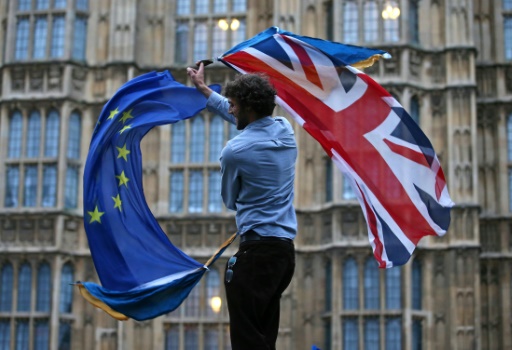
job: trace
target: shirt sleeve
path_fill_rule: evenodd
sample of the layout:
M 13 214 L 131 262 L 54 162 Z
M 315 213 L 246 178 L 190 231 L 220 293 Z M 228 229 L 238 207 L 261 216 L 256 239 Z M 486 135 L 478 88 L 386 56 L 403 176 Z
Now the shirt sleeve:
M 236 203 L 241 186 L 240 183 L 240 177 L 236 163 L 235 155 L 228 144 L 223 150 L 221 154 L 220 160 L 221 166 L 221 194 L 223 201 L 227 208 L 233 210 L 237 210 Z
M 223 96 L 214 91 L 213 91 L 209 97 L 206 106 L 208 110 L 214 113 L 218 114 L 225 120 L 233 124 L 237 124 L 233 115 L 228 113 L 229 107 L 229 103 L 227 99 Z

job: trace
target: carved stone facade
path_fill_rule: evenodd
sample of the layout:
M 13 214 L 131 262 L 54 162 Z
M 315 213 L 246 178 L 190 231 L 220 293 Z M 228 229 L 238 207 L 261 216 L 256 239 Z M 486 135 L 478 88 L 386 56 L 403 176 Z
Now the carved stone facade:
M 386 348 L 387 335 L 396 332 L 401 349 L 512 349 L 512 248 L 511 183 L 512 61 L 504 51 L 504 19 L 512 13 L 501 8 L 503 1 L 473 0 L 401 0 L 400 35 L 397 42 L 379 42 L 369 44 L 387 51 L 393 56 L 365 70 L 409 109 L 413 98 L 418 100 L 420 126 L 432 142 L 442 164 L 453 202 L 451 227 L 445 237 L 424 237 L 410 262 L 401 268 L 397 280 L 389 270 L 375 272 L 380 307 L 365 308 L 368 267 L 373 261 L 365 220 L 357 201 L 343 195 L 343 177 L 332 169 L 321 147 L 296 124 L 299 153 L 297 165 L 295 204 L 299 221 L 296 274 L 283 298 L 278 349 L 310 349 L 314 343 L 324 350 L 344 349 L 352 325 L 360 348 L 364 348 L 367 324 L 376 324 L 380 349 Z M 13 305 L 18 303 L 18 272 L 28 265 L 32 268 L 32 300 L 36 300 L 37 268 L 51 266 L 50 310 L 22 312 L 13 306 L 11 312 L 0 309 L 0 336 L 9 324 L 11 350 L 15 348 L 17 324 L 27 325 L 30 336 L 27 349 L 35 349 L 39 321 L 47 322 L 49 349 L 60 349 L 60 333 L 69 334 L 69 348 L 79 350 L 108 349 L 188 349 L 183 341 L 192 327 L 197 337 L 196 349 L 207 348 L 208 334 L 216 334 L 216 348 L 229 349 L 227 309 L 224 305 L 218 314 L 208 314 L 207 288 L 203 285 L 194 300 L 198 305 L 186 305 L 172 313 L 147 322 L 117 322 L 85 302 L 74 288 L 69 311 L 61 310 L 67 265 L 72 267 L 74 280 L 97 281 L 83 226 L 81 177 L 91 136 L 102 106 L 124 82 L 147 71 L 169 69 L 177 81 L 188 83 L 184 65 L 175 63 L 177 22 L 185 19 L 176 14 L 176 0 L 115 0 L 89 1 L 87 10 L 74 11 L 80 0 L 67 0 L 65 8 L 48 11 L 48 16 L 66 15 L 65 30 L 73 33 L 75 16 L 88 18 L 85 60 L 73 59 L 71 33 L 65 38 L 62 58 L 17 59 L 17 19 L 25 16 L 33 20 L 47 12 L 19 13 L 19 0 L 7 0 L 0 3 L 0 83 L 0 269 L 13 268 Z M 220 212 L 172 213 L 169 209 L 169 177 L 175 166 L 170 163 L 171 126 L 162 126 L 151 131 L 142 142 L 145 200 L 172 242 L 198 261 L 206 261 L 236 229 L 233 214 L 223 208 Z M 343 16 L 348 0 L 247 0 L 246 12 L 227 14 L 246 19 L 246 39 L 272 25 L 301 34 L 343 42 Z M 17 112 L 25 122 L 35 110 L 45 119 L 53 109 L 61 116 L 59 152 L 56 157 L 8 158 L 11 119 Z M 9 170 L 18 166 L 24 169 L 34 166 L 41 182 L 45 166 L 55 166 L 58 176 L 55 206 L 45 207 L 42 203 L 43 189 L 39 189 L 35 206 L 7 206 Z M 77 111 L 81 118 L 79 159 L 68 159 L 70 116 Z M 66 175 L 69 168 L 78 169 L 76 207 L 67 207 Z M 235 74 L 218 63 L 207 69 L 207 82 L 224 84 Z M 408 38 L 411 3 L 419 5 L 419 41 L 412 44 Z M 237 247 L 230 247 L 216 264 L 221 298 L 224 263 Z M 217 164 L 186 164 L 183 171 L 217 171 Z M 210 14 L 187 18 L 187 24 L 216 19 Z M 367 1 L 354 0 L 361 19 Z M 333 171 L 331 188 L 323 181 Z M 397 299 L 399 307 L 388 306 Z M 364 31 L 364 20 L 358 30 Z

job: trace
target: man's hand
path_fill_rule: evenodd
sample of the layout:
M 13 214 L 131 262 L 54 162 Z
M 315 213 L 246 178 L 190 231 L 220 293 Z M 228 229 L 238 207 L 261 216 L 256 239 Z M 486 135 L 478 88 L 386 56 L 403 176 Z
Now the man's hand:
M 204 66 L 203 62 L 199 62 L 198 66 L 200 67 L 197 70 L 193 68 L 189 67 L 187 69 L 187 73 L 189 76 L 192 82 L 199 91 L 203 93 L 203 95 L 207 98 L 210 96 L 213 91 L 207 86 L 204 80 Z

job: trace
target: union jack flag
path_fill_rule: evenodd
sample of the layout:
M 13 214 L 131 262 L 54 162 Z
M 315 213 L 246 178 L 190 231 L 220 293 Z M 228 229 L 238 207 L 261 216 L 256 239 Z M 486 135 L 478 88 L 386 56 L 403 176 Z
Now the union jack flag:
M 450 223 L 450 209 L 454 204 L 450 198 L 440 163 L 430 141 L 395 98 L 371 78 L 354 67 L 368 66 L 387 53 L 383 51 L 369 49 L 300 36 L 273 27 L 238 45 L 220 57 L 220 61 L 242 73 L 264 72 L 268 76 L 278 92 L 277 102 L 313 137 L 319 142 L 350 183 L 359 201 L 366 219 L 370 244 L 379 267 L 388 268 L 405 264 L 409 259 L 420 239 L 428 235 L 444 236 Z

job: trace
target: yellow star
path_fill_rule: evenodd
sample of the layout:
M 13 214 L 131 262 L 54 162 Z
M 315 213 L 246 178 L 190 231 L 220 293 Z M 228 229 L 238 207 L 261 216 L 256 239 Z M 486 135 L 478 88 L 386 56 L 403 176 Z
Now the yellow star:
M 127 155 L 131 153 L 130 151 L 126 149 L 126 142 L 122 148 L 118 147 L 116 147 L 119 152 L 117 158 L 121 158 L 122 157 L 126 162 L 127 160 Z
M 109 118 L 108 116 L 107 120 L 110 119 L 114 119 L 114 118 L 119 112 L 118 108 L 117 106 L 115 110 L 111 110 L 110 113 Z
M 125 131 L 131 128 L 131 125 L 127 125 L 123 127 L 119 132 L 121 134 Z
M 127 112 L 123 112 L 123 114 L 121 118 L 120 117 L 120 122 L 123 122 L 123 124 L 129 119 L 135 118 L 131 115 L 131 111 L 134 109 L 132 109 Z
M 120 197 L 119 193 L 116 197 L 112 197 L 112 198 L 114 201 L 114 208 L 119 208 L 120 211 L 122 211 L 121 204 L 122 206 L 122 202 L 120 198 Z
M 124 184 L 127 188 L 127 183 L 129 180 L 130 179 L 126 177 L 124 173 L 124 171 L 121 171 L 123 172 L 119 175 L 115 177 L 119 179 L 119 186 L 123 185 Z
M 92 224 L 93 222 L 97 222 L 101 224 L 101 219 L 100 219 L 104 214 L 104 212 L 101 212 L 99 211 L 97 205 L 94 210 L 95 211 L 88 211 L 88 213 L 91 217 L 91 218 L 89 223 Z

